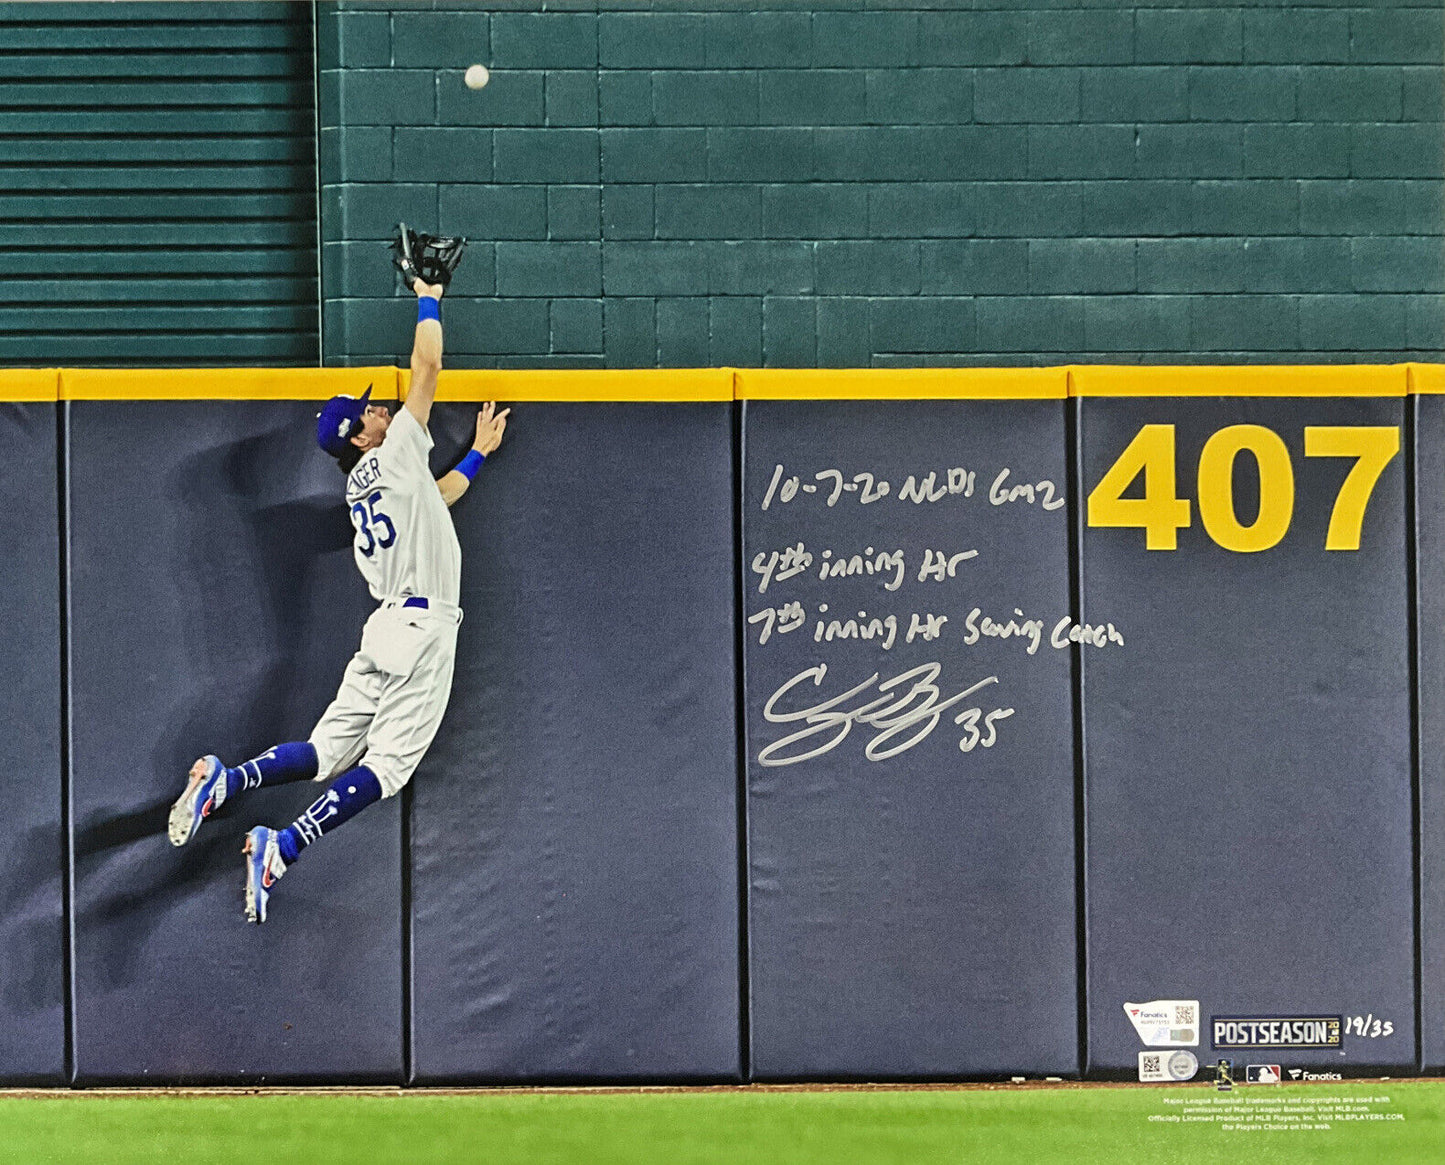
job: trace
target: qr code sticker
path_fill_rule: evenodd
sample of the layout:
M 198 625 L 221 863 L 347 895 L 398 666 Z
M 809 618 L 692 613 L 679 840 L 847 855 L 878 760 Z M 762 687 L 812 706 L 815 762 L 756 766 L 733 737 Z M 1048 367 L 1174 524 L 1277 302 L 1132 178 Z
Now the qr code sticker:
M 1142 1071 L 1147 1074 L 1158 1074 L 1162 1072 L 1162 1057 L 1158 1055 L 1145 1055 L 1142 1060 Z
M 1183 1025 L 1192 1025 L 1196 1023 L 1196 1007 L 1191 1004 L 1180 1004 L 1176 1009 L 1176 1023 Z

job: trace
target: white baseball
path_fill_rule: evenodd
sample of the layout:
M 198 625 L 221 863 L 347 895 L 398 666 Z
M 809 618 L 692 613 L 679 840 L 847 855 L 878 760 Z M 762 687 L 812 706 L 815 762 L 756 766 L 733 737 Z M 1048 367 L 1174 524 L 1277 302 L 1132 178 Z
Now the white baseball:
M 474 90 L 484 87 L 488 82 L 490 77 L 489 70 L 481 64 L 473 64 L 465 71 L 464 80 L 467 87 Z

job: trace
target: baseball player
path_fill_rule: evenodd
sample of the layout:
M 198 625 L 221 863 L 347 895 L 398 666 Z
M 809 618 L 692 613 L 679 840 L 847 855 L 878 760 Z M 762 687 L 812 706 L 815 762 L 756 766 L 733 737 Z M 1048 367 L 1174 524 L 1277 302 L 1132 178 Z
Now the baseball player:
M 427 429 L 441 363 L 443 340 L 438 308 L 444 285 L 411 278 L 418 305 L 409 394 L 397 414 L 370 402 L 370 388 L 359 398 L 332 396 L 317 417 L 317 441 L 347 475 L 345 497 L 354 529 L 354 558 L 378 606 L 364 626 L 360 646 L 347 667 L 338 692 L 306 742 L 283 743 L 233 769 L 211 754 L 196 760 L 169 817 L 169 840 L 177 847 L 192 839 L 205 817 L 247 789 L 302 780 L 332 780 L 329 787 L 288 829 L 252 828 L 244 841 L 246 918 L 264 923 L 271 890 L 304 848 L 380 798 L 395 795 L 410 779 L 438 730 L 449 697 L 460 620 L 460 546 L 447 509 L 464 494 L 485 457 L 500 445 L 509 412 L 489 402 L 480 410 L 473 449 L 441 479 L 432 479 L 427 458 L 433 443 Z

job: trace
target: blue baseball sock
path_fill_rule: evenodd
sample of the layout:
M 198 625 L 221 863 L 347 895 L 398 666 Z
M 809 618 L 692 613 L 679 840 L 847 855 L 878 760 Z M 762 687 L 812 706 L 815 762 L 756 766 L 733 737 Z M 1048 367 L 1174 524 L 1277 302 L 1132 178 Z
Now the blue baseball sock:
M 315 779 L 318 771 L 318 760 L 314 746 L 307 742 L 293 742 L 280 744 L 235 768 L 225 770 L 226 797 L 230 798 L 241 791 L 263 786 Z
M 288 865 L 296 859 L 300 851 L 323 835 L 335 829 L 369 805 L 381 799 L 382 791 L 378 778 L 366 766 L 358 766 L 341 775 L 319 799 L 315 802 L 290 826 L 278 835 L 278 845 L 282 858 Z

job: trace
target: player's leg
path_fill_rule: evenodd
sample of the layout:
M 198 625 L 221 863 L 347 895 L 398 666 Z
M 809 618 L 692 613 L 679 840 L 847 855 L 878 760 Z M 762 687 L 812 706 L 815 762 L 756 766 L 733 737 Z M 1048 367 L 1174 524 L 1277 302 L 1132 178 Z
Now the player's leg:
M 364 745 L 365 735 L 376 706 L 377 686 L 375 678 L 368 675 L 369 666 L 359 653 L 349 662 L 336 697 L 307 741 L 282 743 L 237 767 L 227 768 L 214 754 L 201 757 L 191 767 L 184 790 L 171 809 L 167 832 L 172 845 L 183 846 L 196 834 L 203 820 L 243 791 L 268 785 L 315 779 L 320 771 L 329 776 L 331 769 L 320 769 L 323 762 L 334 767 L 340 761 L 354 762 Z
M 248 918 L 264 922 L 265 899 L 253 910 L 253 884 L 268 896 L 270 888 L 307 846 L 343 824 L 369 805 L 399 792 L 415 771 L 438 730 L 447 705 L 454 670 L 456 626 L 442 623 L 424 648 L 413 670 L 406 676 L 381 673 L 381 693 L 367 739 L 366 763 L 345 772 L 285 831 L 258 827 L 248 835 Z
M 434 738 L 446 709 L 452 680 L 455 652 L 455 628 L 442 626 L 437 639 L 428 645 L 411 674 L 405 677 L 386 675 L 369 737 L 365 763 L 345 773 L 282 834 L 278 845 L 283 859 L 290 863 L 304 848 L 341 825 L 374 801 L 395 795 L 408 782 Z
M 369 738 L 387 678 L 364 653 L 358 652 L 349 663 L 336 697 L 319 720 L 307 743 L 317 759 L 310 778 L 324 781 L 340 771 L 344 774 L 299 820 L 325 806 L 344 814 L 343 821 L 367 804 L 367 782 L 356 776 L 348 784 L 344 778 L 363 771 L 352 768 L 369 747 Z M 246 863 L 246 913 L 249 921 L 264 922 L 271 888 L 295 855 L 279 843 L 285 831 L 259 826 L 250 831 L 243 847 Z M 360 799 L 342 806 L 337 803 L 343 797 Z M 355 792 L 343 792 L 349 785 Z M 334 791 L 337 797 L 328 802 Z
M 182 846 L 193 837 L 204 819 L 245 790 L 266 785 L 313 779 L 317 770 L 317 754 L 313 745 L 308 741 L 279 744 L 236 768 L 228 768 L 214 755 L 207 755 L 195 761 L 188 774 L 186 787 L 172 807 L 168 825 L 168 836 L 173 845 Z
M 307 742 L 317 757 L 309 779 L 327 780 L 355 764 L 366 750 L 368 735 L 381 697 L 383 676 L 367 656 L 358 651 L 349 662 L 336 696 L 318 721 Z
M 246 893 L 246 913 L 249 921 L 264 923 L 271 888 L 307 844 L 342 824 L 368 805 L 383 797 L 379 780 L 364 764 L 348 770 L 290 826 L 282 831 L 259 825 L 248 833 L 243 849 L 247 870 Z
M 278 851 L 284 867 L 295 861 L 301 850 L 324 834 L 336 828 L 384 795 L 380 781 L 367 763 L 355 766 L 344 773 L 286 829 L 268 831 L 277 835 Z

